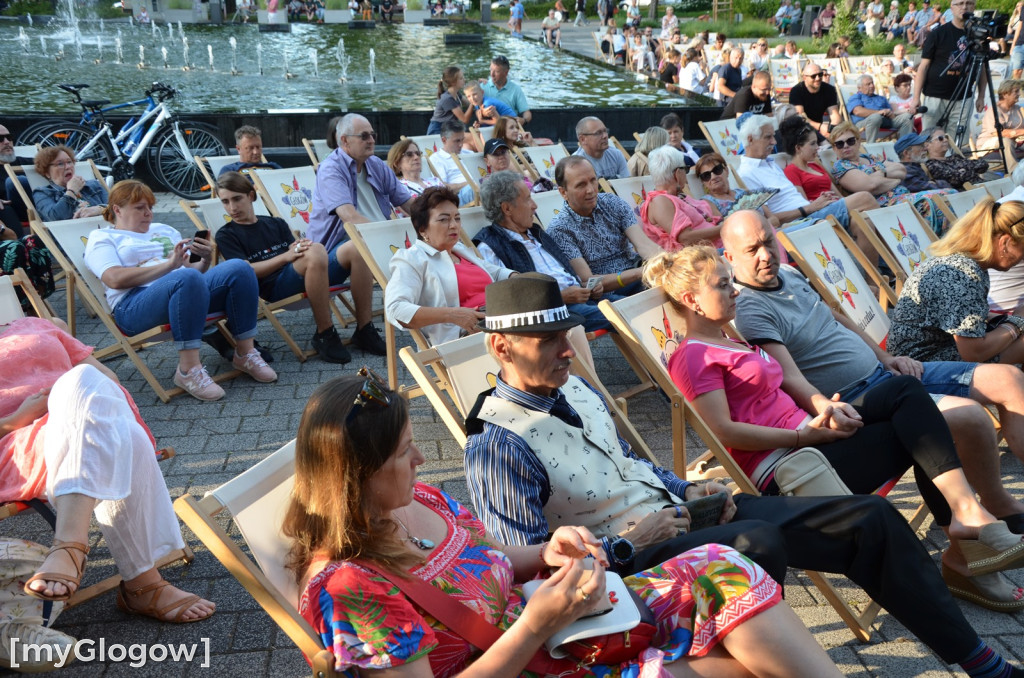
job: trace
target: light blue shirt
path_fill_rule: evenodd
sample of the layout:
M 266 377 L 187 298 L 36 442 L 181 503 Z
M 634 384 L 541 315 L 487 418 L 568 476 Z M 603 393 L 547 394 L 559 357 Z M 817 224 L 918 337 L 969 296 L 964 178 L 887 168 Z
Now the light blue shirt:
M 492 80 L 488 80 L 488 82 L 482 86 L 485 96 L 498 99 L 514 109 L 518 116 L 531 109 L 519 85 L 508 79 L 505 85 L 499 89 L 494 85 Z

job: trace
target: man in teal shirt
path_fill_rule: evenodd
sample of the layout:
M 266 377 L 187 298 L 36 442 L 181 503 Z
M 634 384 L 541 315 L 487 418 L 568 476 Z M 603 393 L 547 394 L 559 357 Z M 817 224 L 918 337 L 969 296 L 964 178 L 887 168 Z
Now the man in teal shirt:
M 502 55 L 498 55 L 492 58 L 490 66 L 490 79 L 483 86 L 486 96 L 501 100 L 516 111 L 516 116 L 524 123 L 529 123 L 532 118 L 532 113 L 529 109 L 529 104 L 519 85 L 508 80 L 510 65 L 508 59 Z

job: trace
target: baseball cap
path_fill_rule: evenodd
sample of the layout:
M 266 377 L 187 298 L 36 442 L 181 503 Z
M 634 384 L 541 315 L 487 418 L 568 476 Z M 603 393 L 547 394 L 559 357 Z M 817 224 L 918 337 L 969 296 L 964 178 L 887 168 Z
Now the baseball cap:
M 509 149 L 509 147 L 505 140 L 500 138 L 492 138 L 485 141 L 483 155 L 493 155 L 497 149 L 502 148 Z

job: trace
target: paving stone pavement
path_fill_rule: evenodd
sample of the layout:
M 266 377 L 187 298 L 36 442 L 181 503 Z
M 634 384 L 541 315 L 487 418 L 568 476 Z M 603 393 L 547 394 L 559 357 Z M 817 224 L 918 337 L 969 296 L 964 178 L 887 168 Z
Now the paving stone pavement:
M 317 385 L 336 376 L 353 373 L 363 363 L 384 374 L 384 359 L 353 349 L 354 361 L 343 367 L 313 359 L 299 363 L 265 320 L 260 325 L 259 341 L 274 350 L 279 381 L 263 386 L 243 376 L 223 384 L 227 396 L 219 402 L 205 403 L 183 396 L 163 404 L 124 357 L 107 362 L 131 393 L 161 446 L 174 446 L 178 456 L 161 465 L 172 500 L 187 492 L 200 496 L 264 458 L 294 436 L 304 402 Z M 77 637 L 112 643 L 194 643 L 209 638 L 210 668 L 193 663 L 166 663 L 132 668 L 127 661 L 79 663 L 61 670 L 61 675 L 113 678 L 121 675 L 175 677 L 216 675 L 278 678 L 310 675 L 301 653 L 187 528 L 184 536 L 197 555 L 191 566 L 172 566 L 163 573 L 174 584 L 215 601 L 219 609 L 212 619 L 198 624 L 176 625 L 129 617 L 115 608 L 112 593 L 65 612 L 56 626 Z M 847 676 L 924 676 L 929 678 L 956 675 L 884 611 L 879 617 L 871 643 L 858 644 L 803 574 L 791 572 L 785 583 L 787 601 Z M 468 502 L 460 450 L 424 397 L 410 403 L 415 437 L 428 460 L 420 469 L 420 478 Z M 1001 615 L 962 602 L 964 613 L 983 637 L 1008 657 L 1024 660 L 1024 614 Z M 668 405 L 657 393 L 648 392 L 629 401 L 630 418 L 664 465 L 671 465 Z M 603 338 L 593 346 L 600 377 L 613 392 L 633 383 L 636 379 L 609 339 Z M 4 521 L 4 533 L 49 544 L 52 537 L 41 519 L 29 514 Z M 90 538 L 93 548 L 85 580 L 86 585 L 114 573 L 113 563 L 94 523 Z M 171 346 L 164 344 L 141 353 L 158 378 L 168 383 L 177 358 Z M 178 228 L 187 236 L 194 230 L 172 196 L 160 195 L 156 219 Z M 78 307 L 79 339 L 97 347 L 111 343 L 102 326 Z M 303 345 L 307 345 L 313 329 L 309 311 L 283 314 L 282 321 Z M 1024 469 L 1012 455 L 1003 454 L 1003 478 L 1019 495 L 1024 488 Z M 913 482 L 904 481 L 892 495 L 907 515 L 919 501 Z M 861 607 L 868 602 L 865 592 L 836 576 L 841 594 Z M 929 519 L 925 543 L 936 559 L 946 540 Z M 203 362 L 212 370 L 226 367 L 220 357 L 204 345 Z M 65 299 L 60 291 L 49 300 L 62 316 Z M 690 452 L 705 449 L 691 433 Z M 1009 573 L 1016 582 L 1024 585 L 1024 575 Z M 400 336 L 402 345 L 410 343 L 408 337 Z M 345 338 L 351 329 L 339 329 Z M 403 382 L 412 381 L 403 370 Z

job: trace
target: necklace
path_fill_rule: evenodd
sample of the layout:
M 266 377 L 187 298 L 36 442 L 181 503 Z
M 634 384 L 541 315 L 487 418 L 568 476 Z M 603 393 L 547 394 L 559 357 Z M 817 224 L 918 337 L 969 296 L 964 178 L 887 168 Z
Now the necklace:
M 425 538 L 420 538 L 413 536 L 405 525 L 397 515 L 392 515 L 406 532 L 408 536 L 406 540 L 412 543 L 421 550 L 425 551 L 433 549 L 436 545 L 432 540 Z

